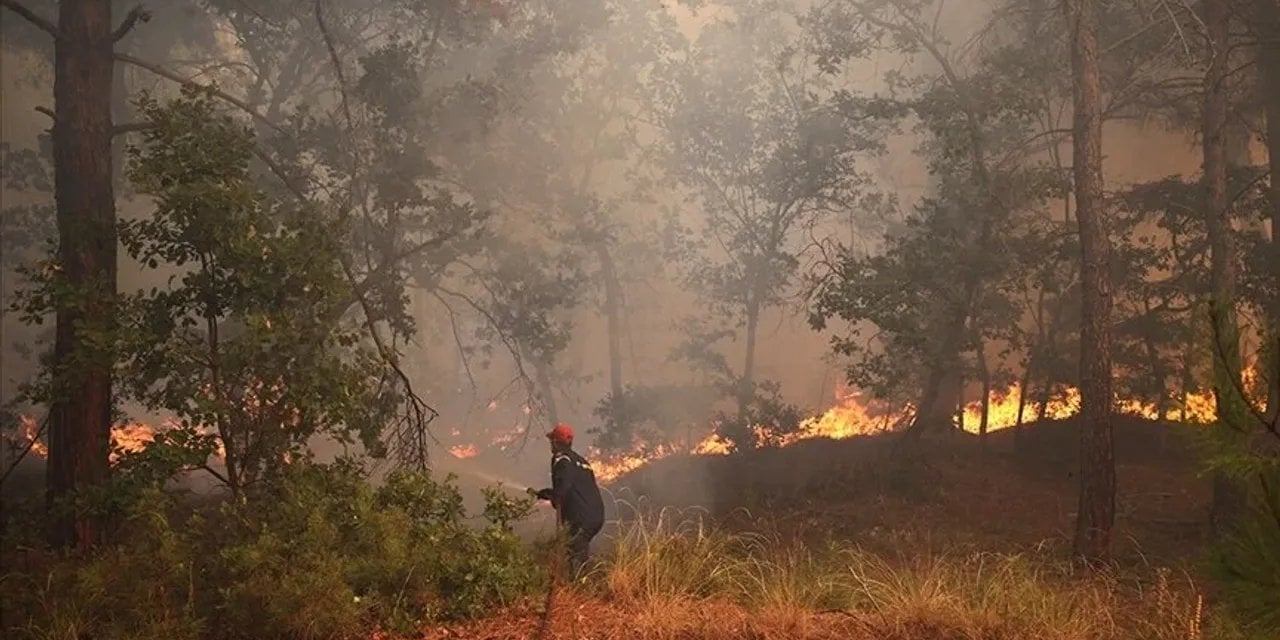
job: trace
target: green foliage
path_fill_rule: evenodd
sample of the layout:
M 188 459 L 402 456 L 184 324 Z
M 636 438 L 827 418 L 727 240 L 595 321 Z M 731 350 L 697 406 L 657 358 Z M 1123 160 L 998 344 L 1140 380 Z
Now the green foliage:
M 175 430 L 161 443 L 165 450 L 213 451 L 209 429 L 227 454 L 226 482 L 238 490 L 273 470 L 286 455 L 303 455 L 307 440 L 320 433 L 344 442 L 358 438 L 373 452 L 399 398 L 380 383 L 385 367 L 372 349 L 363 346 L 360 332 L 339 322 L 354 295 L 341 270 L 341 229 L 318 213 L 277 202 L 257 187 L 249 168 L 254 142 L 251 132 L 220 112 L 208 93 L 188 88 L 180 98 L 164 105 L 145 95 L 138 102 L 138 110 L 151 123 L 142 146 L 130 150 L 130 178 L 156 206 L 151 217 L 121 223 L 120 236 L 128 255 L 150 269 L 179 269 L 167 285 L 124 298 L 119 377 L 125 388 L 148 408 L 175 416 Z M 201 467 L 204 459 L 196 456 L 178 462 Z
M 1280 634 L 1280 488 L 1280 416 L 1263 414 L 1260 407 L 1251 407 L 1245 399 L 1239 381 L 1230 381 L 1220 365 L 1216 374 L 1219 405 L 1235 402 L 1235 407 L 1220 412 L 1218 423 L 1196 434 L 1204 453 L 1206 469 L 1236 482 L 1244 500 L 1239 510 L 1229 515 L 1230 521 L 1219 523 L 1223 534 L 1215 543 L 1208 565 L 1220 584 L 1226 609 L 1230 614 L 1230 625 L 1240 638 L 1268 638 Z M 1258 362 L 1263 369 L 1261 375 L 1268 378 L 1279 373 L 1259 355 Z M 1216 314 L 1213 322 L 1221 323 L 1221 314 Z
M 780 444 L 785 436 L 795 432 L 808 413 L 784 400 L 781 394 L 781 385 L 774 381 L 763 381 L 756 385 L 750 399 L 741 410 L 732 414 L 721 413 L 716 417 L 717 433 L 731 442 L 735 450 L 743 450 Z
M 1223 597 L 1241 630 L 1258 638 L 1271 637 L 1280 632 L 1280 524 L 1273 517 L 1280 512 L 1280 504 L 1274 502 L 1274 495 L 1271 503 L 1254 512 L 1235 534 L 1219 546 L 1213 555 L 1211 567 L 1216 577 L 1224 587 Z
M 722 393 L 713 386 L 679 385 L 628 385 L 619 397 L 607 396 L 594 408 L 594 413 L 601 421 L 601 425 L 590 432 L 597 434 L 594 445 L 604 450 L 623 451 L 635 451 L 638 446 L 643 449 L 673 444 L 683 439 L 685 447 L 691 446 L 704 436 L 705 426 L 712 413 L 710 408 Z
M 530 513 L 532 501 L 507 498 L 495 490 L 486 492 L 485 526 L 468 525 L 456 487 L 416 473 L 394 473 L 375 489 L 353 461 L 342 461 L 329 465 L 297 463 L 253 493 L 245 504 L 223 503 L 192 508 L 155 489 L 140 491 L 116 543 L 85 558 L 54 558 L 50 564 L 7 574 L 0 583 L 4 631 L 18 638 L 75 638 L 87 633 L 100 638 L 356 638 L 378 627 L 406 633 L 428 623 L 472 617 L 510 603 L 538 588 L 545 576 L 510 526 Z
M 179 640 L 194 640 L 206 637 L 206 620 L 197 609 L 195 586 L 203 570 L 197 546 L 202 532 L 187 528 L 169 516 L 174 504 L 168 496 L 154 490 L 146 492 L 129 507 L 118 543 L 103 549 L 88 558 L 27 556 L 22 572 L 17 563 L 6 563 L 6 572 L 0 582 L 0 627 L 7 637 L 71 640 L 88 636 L 108 640 L 138 640 L 163 637 Z M 9 558 L 15 558 L 12 546 L 2 550 Z

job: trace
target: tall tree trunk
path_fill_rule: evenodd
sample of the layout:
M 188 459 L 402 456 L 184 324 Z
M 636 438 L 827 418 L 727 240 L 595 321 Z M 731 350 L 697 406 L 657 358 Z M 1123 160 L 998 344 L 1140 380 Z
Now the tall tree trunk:
M 1276 0 L 1255 0 L 1261 43 L 1257 50 L 1261 93 L 1264 98 L 1268 157 L 1270 171 L 1269 204 L 1271 229 L 1270 250 L 1270 265 L 1277 299 L 1272 300 L 1267 315 L 1271 332 L 1267 339 L 1270 365 L 1264 370 L 1268 384 L 1267 395 L 1267 414 L 1273 423 L 1280 415 L 1280 3 Z
M 1235 252 L 1229 208 L 1227 151 L 1229 31 L 1229 0 L 1205 0 L 1204 17 L 1209 39 L 1208 63 L 1204 81 L 1204 100 L 1202 111 L 1203 186 L 1205 195 L 1205 217 L 1211 252 L 1211 294 L 1210 305 L 1214 329 L 1213 362 L 1215 395 L 1217 400 L 1220 428 L 1229 430 L 1240 426 L 1245 407 L 1239 392 L 1241 367 L 1235 305 Z M 1224 474 L 1219 472 L 1214 475 L 1212 521 L 1215 533 L 1222 535 L 1243 507 L 1243 491 Z
M 742 374 L 738 384 L 738 407 L 740 415 L 744 415 L 755 393 L 755 371 L 756 351 L 759 322 L 761 311 L 757 298 L 753 294 L 747 305 L 746 330 L 746 347 Z
M 533 364 L 536 384 L 539 396 L 541 398 L 548 422 L 552 426 L 561 423 L 550 374 L 551 364 L 542 358 L 537 356 L 527 359 Z
M 988 432 L 990 416 L 990 401 L 992 390 L 992 379 L 990 369 L 985 351 L 985 346 L 980 340 L 977 351 L 978 370 L 982 389 L 981 412 L 979 427 L 979 435 L 985 438 Z
M 1043 422 L 1048 416 L 1048 407 L 1053 395 L 1053 381 L 1050 373 L 1046 371 L 1041 383 L 1039 391 L 1039 395 L 1036 400 L 1037 404 L 1037 422 Z
M 1151 332 L 1144 332 L 1142 338 L 1145 354 L 1154 384 L 1154 392 L 1156 396 L 1156 420 L 1165 420 L 1168 405 L 1168 395 L 1167 391 L 1168 375 L 1161 360 L 1159 349 L 1155 343 Z M 1143 300 L 1144 312 L 1149 317 L 1152 313 L 1152 308 L 1148 300 Z
M 913 432 L 922 433 L 943 430 L 954 420 L 954 405 L 952 401 L 956 396 L 957 379 L 960 367 L 959 356 L 964 336 L 965 326 L 969 312 L 963 309 L 946 309 L 943 318 L 944 325 L 940 330 L 942 338 L 932 356 L 912 427 Z
M 612 397 L 617 401 L 622 398 L 624 387 L 622 353 L 622 315 L 623 303 L 622 290 L 615 265 L 606 243 L 601 242 L 595 245 L 595 250 L 601 266 L 601 274 L 604 281 L 605 303 L 605 311 L 607 323 L 610 388 Z
M 1074 546 L 1075 554 L 1091 564 L 1109 558 L 1115 511 L 1115 473 L 1111 417 L 1113 408 L 1111 342 L 1112 289 L 1109 269 L 1110 249 L 1103 202 L 1101 90 L 1097 30 L 1097 0 L 1067 0 L 1065 8 L 1072 41 L 1071 54 L 1074 83 L 1073 167 L 1081 248 L 1081 274 L 1082 298 L 1080 384 L 1082 397 L 1080 469 L 1080 492 Z
M 1037 296 L 1036 316 L 1037 322 L 1037 330 L 1034 338 L 1027 351 L 1027 361 L 1018 383 L 1019 397 L 1019 403 L 1016 420 L 1015 427 L 1021 427 L 1024 421 L 1024 415 L 1027 399 L 1030 391 L 1029 386 L 1032 380 L 1038 357 L 1038 352 L 1043 341 L 1043 331 L 1045 306 L 1044 301 L 1045 293 L 1042 287 Z M 1015 432 L 1015 441 L 1021 438 L 1022 430 L 1018 428 Z
M 51 411 L 47 473 L 47 498 L 53 514 L 49 539 L 56 546 L 89 546 L 98 541 L 102 532 L 97 519 L 82 508 L 64 512 L 62 504 L 107 481 L 112 402 L 112 351 L 99 336 L 113 324 L 117 271 L 117 251 L 112 166 L 112 119 L 113 33 L 110 3 L 104 0 L 64 0 L 59 3 L 58 37 L 55 46 L 55 123 L 53 131 L 59 258 L 64 282 L 74 293 L 58 305 L 53 365 L 57 387 Z

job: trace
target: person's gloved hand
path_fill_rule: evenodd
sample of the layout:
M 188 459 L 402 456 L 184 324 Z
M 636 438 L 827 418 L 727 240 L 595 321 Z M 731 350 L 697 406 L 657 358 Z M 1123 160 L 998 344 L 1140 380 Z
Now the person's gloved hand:
M 535 497 L 540 500 L 551 500 L 552 496 L 552 489 L 535 490 L 530 488 L 526 490 L 528 494 Z

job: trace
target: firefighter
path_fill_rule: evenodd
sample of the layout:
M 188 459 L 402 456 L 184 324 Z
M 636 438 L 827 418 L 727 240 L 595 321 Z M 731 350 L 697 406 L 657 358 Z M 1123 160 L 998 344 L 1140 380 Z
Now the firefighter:
M 552 487 L 535 492 L 540 500 L 548 500 L 557 511 L 560 521 L 567 530 L 570 567 L 571 575 L 576 577 L 588 558 L 590 541 L 602 530 L 604 519 L 603 501 L 590 463 L 571 448 L 574 435 L 572 428 L 564 424 L 558 424 L 547 434 L 552 452 Z

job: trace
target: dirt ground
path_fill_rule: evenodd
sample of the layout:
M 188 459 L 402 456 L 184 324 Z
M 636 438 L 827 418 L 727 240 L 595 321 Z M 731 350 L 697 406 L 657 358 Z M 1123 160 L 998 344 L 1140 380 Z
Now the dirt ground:
M 752 528 L 766 527 L 810 539 L 848 541 L 874 547 L 878 540 L 909 538 L 926 545 L 1006 552 L 1070 538 L 1077 508 L 1078 480 L 1076 473 L 1077 433 L 1074 421 L 1058 421 L 993 433 L 985 440 L 963 434 L 926 442 L 908 451 L 896 437 L 866 437 L 837 441 L 812 439 L 781 449 L 754 451 L 737 456 L 668 458 L 644 467 L 609 488 L 617 499 L 615 516 L 624 518 L 636 508 L 701 507 L 718 522 Z M 1117 468 L 1117 555 L 1137 555 L 1166 562 L 1196 556 L 1207 538 L 1211 486 L 1200 474 L 1185 435 L 1172 426 L 1134 419 L 1118 419 L 1115 429 Z

